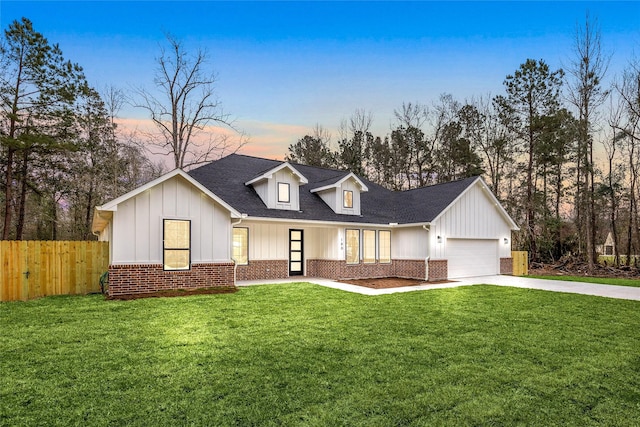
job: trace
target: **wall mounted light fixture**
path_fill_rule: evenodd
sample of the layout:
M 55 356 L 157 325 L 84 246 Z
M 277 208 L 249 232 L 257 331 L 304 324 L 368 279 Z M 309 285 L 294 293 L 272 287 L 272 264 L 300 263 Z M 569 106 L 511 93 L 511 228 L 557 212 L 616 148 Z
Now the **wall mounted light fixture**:
M 437 237 L 437 241 L 438 243 L 442 243 L 442 236 L 438 235 Z

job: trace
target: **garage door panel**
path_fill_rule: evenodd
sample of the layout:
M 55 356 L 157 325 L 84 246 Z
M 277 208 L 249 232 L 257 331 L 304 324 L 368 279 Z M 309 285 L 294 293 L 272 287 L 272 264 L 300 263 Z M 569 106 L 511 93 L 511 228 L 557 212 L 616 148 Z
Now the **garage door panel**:
M 498 240 L 488 239 L 457 239 L 449 238 L 447 242 L 448 276 L 454 278 L 499 274 Z

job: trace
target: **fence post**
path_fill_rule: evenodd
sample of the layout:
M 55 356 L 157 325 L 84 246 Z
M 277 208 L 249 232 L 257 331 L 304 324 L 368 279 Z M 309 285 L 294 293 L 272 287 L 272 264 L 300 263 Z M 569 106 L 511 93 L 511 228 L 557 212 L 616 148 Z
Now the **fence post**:
M 528 251 L 512 251 L 513 271 L 513 276 L 519 276 L 528 275 Z

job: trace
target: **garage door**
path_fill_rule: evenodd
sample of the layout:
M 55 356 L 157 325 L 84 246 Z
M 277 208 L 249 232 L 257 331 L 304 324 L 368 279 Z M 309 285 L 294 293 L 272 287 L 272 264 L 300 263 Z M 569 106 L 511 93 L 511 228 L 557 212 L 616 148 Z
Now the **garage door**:
M 446 250 L 448 262 L 448 274 L 449 278 L 458 278 L 476 276 L 500 274 L 499 273 L 498 240 L 462 239 L 447 239 L 447 246 Z

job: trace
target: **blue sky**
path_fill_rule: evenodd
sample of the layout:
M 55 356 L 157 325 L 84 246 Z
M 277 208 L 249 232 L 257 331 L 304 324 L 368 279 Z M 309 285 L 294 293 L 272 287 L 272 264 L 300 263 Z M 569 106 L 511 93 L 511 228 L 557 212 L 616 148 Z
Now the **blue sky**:
M 341 120 L 348 117 L 357 109 L 372 111 L 374 118 L 374 133 L 382 136 L 389 132 L 394 110 L 406 102 L 433 103 L 443 93 L 449 93 L 459 100 L 502 93 L 503 79 L 528 58 L 544 59 L 553 69 L 569 65 L 577 25 L 583 24 L 587 11 L 600 22 L 604 49 L 611 54 L 610 78 L 620 71 L 632 57 L 640 55 L 640 2 L 272 2 L 68 1 L 21 1 L 1 0 L 0 5 L 0 24 L 4 30 L 11 21 L 25 16 L 33 21 L 35 29 L 60 46 L 67 58 L 82 65 L 91 84 L 99 88 L 110 84 L 131 92 L 132 87 L 151 86 L 157 56 L 166 31 L 183 41 L 190 50 L 202 48 L 208 51 L 218 78 L 218 94 L 226 110 L 237 118 L 237 124 L 250 134 L 252 143 L 243 150 L 247 153 L 281 159 L 286 153 L 288 145 L 304 135 L 317 123 L 331 130 L 335 138 Z M 145 112 L 127 107 L 122 113 L 125 118 L 143 120 Z

